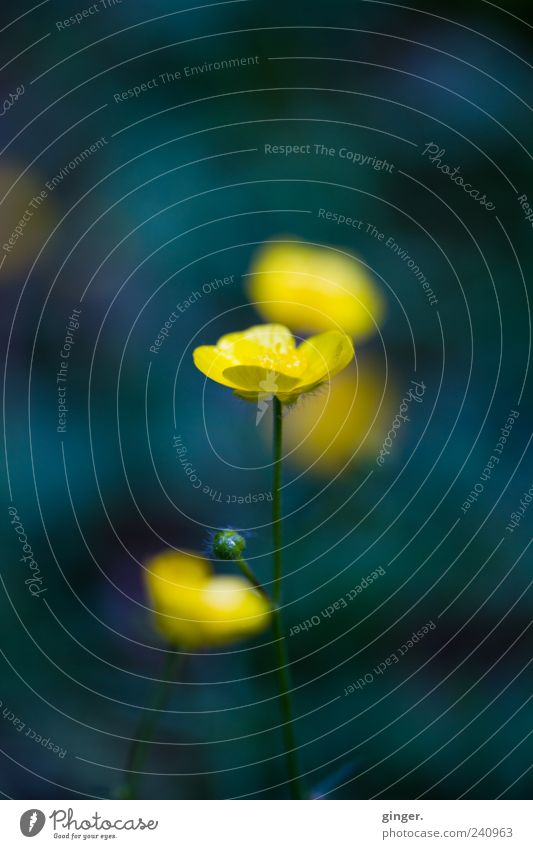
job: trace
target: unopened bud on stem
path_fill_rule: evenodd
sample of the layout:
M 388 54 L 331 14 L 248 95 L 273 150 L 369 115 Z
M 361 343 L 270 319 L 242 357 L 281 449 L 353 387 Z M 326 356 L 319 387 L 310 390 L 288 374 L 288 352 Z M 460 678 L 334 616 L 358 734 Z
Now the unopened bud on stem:
M 237 560 L 241 557 L 246 545 L 244 537 L 235 530 L 228 529 L 217 532 L 214 537 L 212 549 L 214 557 L 221 560 Z

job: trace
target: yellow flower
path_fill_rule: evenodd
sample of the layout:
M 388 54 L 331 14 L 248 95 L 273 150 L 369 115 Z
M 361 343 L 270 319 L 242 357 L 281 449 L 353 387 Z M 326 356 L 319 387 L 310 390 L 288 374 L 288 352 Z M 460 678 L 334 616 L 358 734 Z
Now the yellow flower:
M 335 250 L 306 244 L 271 243 L 264 246 L 257 254 L 252 264 L 248 289 L 250 297 L 258 310 L 267 321 L 279 321 L 296 331 L 315 332 L 333 328 L 340 329 L 359 340 L 373 334 L 381 322 L 384 314 L 384 300 L 373 279 L 362 262 Z
M 252 399 L 262 395 L 276 395 L 280 401 L 287 402 L 329 380 L 349 363 L 355 354 L 350 337 L 339 331 L 330 331 L 311 337 L 296 347 L 295 339 L 286 327 L 274 323 L 252 327 L 242 332 L 236 332 L 223 336 L 215 346 L 203 346 L 196 348 L 193 354 L 195 364 L 199 370 L 212 380 L 232 388 L 240 395 Z
M 327 389 L 308 398 L 294 410 L 284 423 L 286 448 L 288 459 L 313 473 L 329 477 L 343 469 L 349 470 L 350 464 L 367 460 L 374 461 L 394 415 L 396 390 L 389 388 L 383 367 L 374 362 L 366 359 L 357 369 L 354 364 L 337 377 Z
M 9 253 L 2 269 L 1 280 L 16 281 L 18 275 L 29 268 L 38 255 L 39 251 L 53 229 L 56 218 L 55 198 L 48 196 L 45 203 L 40 204 L 36 214 L 37 205 L 30 207 L 29 202 L 43 191 L 43 175 L 30 169 L 24 173 L 25 167 L 22 162 L 8 159 L 4 153 L 0 167 L 0 196 L 2 200 L 2 217 L 3 243 L 9 243 Z
M 209 562 L 200 556 L 190 552 L 166 551 L 154 557 L 147 563 L 145 577 L 149 598 L 155 617 L 156 626 L 162 635 L 173 644 L 189 648 L 220 645 L 258 633 L 268 626 L 271 612 L 268 601 L 241 576 L 216 576 L 212 574 Z

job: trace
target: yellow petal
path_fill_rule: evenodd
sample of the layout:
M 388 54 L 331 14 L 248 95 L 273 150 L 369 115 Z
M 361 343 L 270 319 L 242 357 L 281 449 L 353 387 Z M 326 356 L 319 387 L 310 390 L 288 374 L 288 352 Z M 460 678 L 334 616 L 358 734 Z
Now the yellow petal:
M 194 350 L 193 357 L 197 368 L 213 380 L 244 393 L 275 394 L 277 389 L 288 392 L 302 376 L 307 365 L 305 359 L 298 354 L 294 338 L 288 329 L 280 325 L 259 325 L 221 337 L 216 346 L 202 346 Z
M 223 576 L 214 578 L 205 585 L 202 597 L 204 621 L 204 629 L 207 641 L 211 644 L 232 640 L 238 637 L 255 633 L 267 626 L 270 615 L 270 608 L 267 600 L 244 579 L 238 576 Z
M 168 550 L 160 553 L 151 558 L 146 564 L 146 576 L 149 586 L 152 580 L 157 583 L 168 583 L 180 586 L 197 586 L 204 582 L 211 574 L 210 564 L 206 559 L 193 552 Z
M 267 348 L 282 354 L 294 350 L 295 346 L 295 341 L 293 336 L 288 328 L 280 324 L 263 324 L 250 327 L 244 331 L 227 334 L 218 341 L 217 346 L 226 353 L 233 350 L 236 344 L 242 341 L 251 342 L 263 348 Z
M 342 470 L 347 471 L 353 463 L 374 462 L 395 414 L 397 403 L 397 392 L 388 375 L 383 362 L 366 358 L 356 366 L 354 362 L 334 379 L 327 391 L 309 396 L 305 404 L 297 405 L 284 422 L 284 435 L 289 461 L 312 474 L 318 474 L 328 478 Z
M 230 385 L 245 393 L 254 393 L 265 395 L 276 395 L 290 390 L 299 383 L 300 378 L 286 375 L 279 372 L 251 365 L 244 365 L 240 366 L 231 366 L 224 371 L 224 377 L 231 382 Z
M 221 352 L 219 348 L 215 346 L 200 346 L 194 350 L 193 355 L 194 363 L 199 370 L 209 378 L 228 387 L 235 388 L 235 386 L 228 378 L 224 376 L 224 370 L 234 364 L 234 360 Z
M 200 634 L 196 613 L 201 607 L 199 603 L 203 587 L 210 576 L 210 567 L 208 561 L 190 552 L 182 552 L 166 551 L 147 561 L 145 572 L 145 578 L 150 604 L 154 613 L 156 625 L 163 636 L 172 642 L 183 645 L 197 645 Z
M 329 380 L 347 366 L 354 357 L 354 350 L 352 341 L 347 335 L 339 331 L 329 331 L 309 338 L 297 349 L 307 361 L 307 368 L 297 388 L 300 392 L 306 387 L 312 386 Z
M 174 644 L 189 648 L 223 644 L 245 636 L 255 634 L 268 625 L 270 610 L 267 600 L 252 587 L 247 580 L 239 576 L 212 576 L 209 562 L 191 552 L 179 553 L 168 550 L 148 561 L 145 577 L 150 602 L 155 618 L 155 624 L 164 638 Z
M 363 263 L 356 258 L 332 249 L 294 242 L 296 243 L 269 243 L 257 253 L 251 268 L 249 288 L 250 296 L 259 311 L 267 320 L 281 321 L 292 329 L 308 332 L 338 328 L 359 339 L 375 333 L 384 316 L 384 301 L 379 289 Z

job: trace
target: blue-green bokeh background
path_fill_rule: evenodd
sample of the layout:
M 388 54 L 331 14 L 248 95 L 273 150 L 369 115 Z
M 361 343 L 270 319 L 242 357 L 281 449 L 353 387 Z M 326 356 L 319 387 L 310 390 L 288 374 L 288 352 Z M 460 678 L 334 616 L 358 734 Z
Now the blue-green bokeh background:
M 383 470 L 367 458 L 323 491 L 325 481 L 286 463 L 285 511 L 295 514 L 285 527 L 287 626 L 313 616 L 381 565 L 387 575 L 328 621 L 290 640 L 301 758 L 310 786 L 333 788 L 333 798 L 499 796 L 527 798 L 530 792 L 531 676 L 529 672 L 531 603 L 527 516 L 512 535 L 504 529 L 530 483 L 529 307 L 520 271 L 530 280 L 533 242 L 516 197 L 531 187 L 530 27 L 530 4 L 430 3 L 417 12 L 386 3 L 230 3 L 178 14 L 180 3 L 126 1 L 62 32 L 54 24 L 79 10 L 74 3 L 49 2 L 0 32 L 7 60 L 50 32 L 49 37 L 1 70 L 4 93 L 26 85 L 22 100 L 0 120 L 1 173 L 25 171 L 1 220 L 3 243 L 18 220 L 15 212 L 74 156 L 103 135 L 108 144 L 65 179 L 39 211 L 40 240 L 29 230 L 2 268 L 1 335 L 7 360 L 5 438 L 11 494 L 47 582 L 46 604 L 29 596 L 5 502 L 1 541 L 3 586 L 0 625 L 2 706 L 69 752 L 59 759 L 1 720 L 2 793 L 15 798 L 112 797 L 139 712 L 161 670 L 162 646 L 150 626 L 139 563 L 162 546 L 205 548 L 208 529 L 229 525 L 256 529 L 247 544 L 260 578 L 270 580 L 268 505 L 217 503 L 191 487 L 176 460 L 171 440 L 180 432 L 199 477 L 219 492 L 239 495 L 270 490 L 268 419 L 255 429 L 255 410 L 194 371 L 191 348 L 261 320 L 242 284 L 255 250 L 264 240 L 283 235 L 356 252 L 373 268 L 387 299 L 388 314 L 379 336 L 358 347 L 358 366 L 386 351 L 391 392 L 402 393 L 415 373 L 410 332 L 396 296 L 408 314 L 416 347 L 416 374 L 428 385 L 425 400 Z M 286 794 L 269 634 L 251 642 L 191 658 L 149 755 L 143 793 L 154 798 L 278 797 Z M 321 206 L 373 222 L 413 255 L 438 297 L 438 312 L 427 303 L 408 268 L 374 239 L 318 219 Z M 393 175 L 318 156 L 265 157 L 264 143 L 345 146 L 395 163 Z M 186 78 L 117 104 L 114 95 L 169 71 L 233 56 L 260 56 L 258 65 Z M 57 435 L 56 373 L 66 322 L 88 285 L 68 382 L 68 432 Z M 423 146 L 433 141 L 496 203 L 496 214 L 484 211 L 422 157 Z M 344 688 L 379 663 L 455 599 L 433 633 L 373 684 L 345 698 Z M 512 408 L 521 411 L 499 465 L 478 503 L 464 516 L 460 506 L 477 481 Z M 200 299 L 184 314 L 156 357 L 148 349 L 174 306 L 205 282 L 228 275 L 236 282 Z M 3 7 L 1 27 L 26 10 Z

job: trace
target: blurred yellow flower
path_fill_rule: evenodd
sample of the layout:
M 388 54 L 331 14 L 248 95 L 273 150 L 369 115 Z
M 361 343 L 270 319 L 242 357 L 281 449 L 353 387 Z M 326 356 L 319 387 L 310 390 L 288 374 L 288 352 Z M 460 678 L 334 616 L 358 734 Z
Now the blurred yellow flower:
M 193 648 L 220 645 L 258 633 L 269 625 L 271 612 L 267 599 L 255 590 L 246 579 L 240 576 L 216 576 L 212 574 L 209 562 L 199 555 L 189 552 L 166 551 L 154 557 L 146 564 L 145 577 L 149 597 L 158 630 L 170 642 L 180 647 Z
M 373 279 L 362 262 L 332 249 L 306 244 L 291 244 L 270 242 L 258 251 L 252 264 L 248 289 L 250 297 L 258 310 L 267 321 L 279 321 L 292 329 L 306 333 L 339 328 L 359 340 L 375 333 L 384 316 L 384 300 Z
M 395 401 L 387 384 L 384 372 L 375 362 L 366 361 L 358 368 L 353 364 L 334 380 L 328 388 L 307 398 L 295 408 L 285 422 L 285 443 L 288 460 L 314 473 L 329 476 L 350 465 L 351 461 L 358 462 L 364 459 L 374 461 L 390 424 Z
M 36 257 L 53 228 L 56 218 L 54 199 L 49 196 L 38 206 L 31 206 L 32 202 L 45 188 L 44 178 L 30 169 L 23 175 L 24 167 L 22 162 L 3 160 L 0 166 L 0 198 L 2 198 L 2 216 L 3 244 L 7 245 L 6 258 L 2 273 L 4 279 L 11 280 L 29 267 Z
M 296 347 L 295 340 L 290 331 L 282 325 L 267 324 L 251 327 L 245 331 L 228 334 L 220 338 L 216 346 L 202 346 L 195 349 L 193 356 L 196 367 L 208 377 L 217 382 L 232 388 L 240 395 L 250 399 L 256 399 L 260 396 L 275 395 L 281 402 L 289 402 L 329 380 L 348 365 L 354 356 L 353 344 L 347 335 L 337 330 L 327 332 L 311 337 Z

